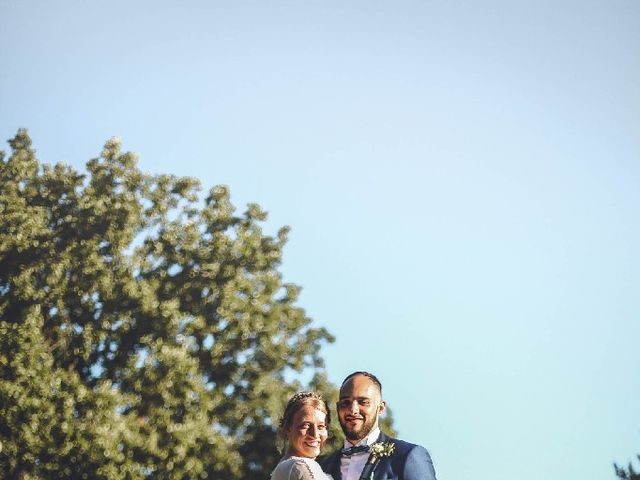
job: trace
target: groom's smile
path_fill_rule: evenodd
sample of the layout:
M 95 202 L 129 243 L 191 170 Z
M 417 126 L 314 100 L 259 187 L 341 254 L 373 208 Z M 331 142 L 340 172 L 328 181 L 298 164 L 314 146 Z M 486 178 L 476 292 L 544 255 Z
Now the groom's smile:
M 364 419 L 360 417 L 356 418 L 355 417 L 347 416 L 345 421 L 346 425 L 347 425 L 353 428 L 360 423 L 363 422 Z

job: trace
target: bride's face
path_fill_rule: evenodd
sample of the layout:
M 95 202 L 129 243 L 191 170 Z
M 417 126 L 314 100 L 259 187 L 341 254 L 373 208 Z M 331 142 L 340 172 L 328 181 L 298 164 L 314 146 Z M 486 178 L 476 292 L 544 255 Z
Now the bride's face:
M 326 414 L 320 410 L 310 405 L 305 405 L 296 412 L 293 417 L 290 426 L 287 431 L 288 451 L 289 455 L 312 458 L 317 457 L 327 438 Z

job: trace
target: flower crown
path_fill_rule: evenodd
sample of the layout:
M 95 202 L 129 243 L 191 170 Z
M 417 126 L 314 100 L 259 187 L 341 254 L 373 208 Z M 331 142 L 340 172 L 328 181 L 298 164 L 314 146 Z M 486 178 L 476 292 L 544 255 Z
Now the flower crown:
M 292 396 L 287 403 L 279 423 L 280 430 L 282 430 L 290 420 L 297 409 L 301 406 L 306 404 L 308 399 L 316 400 L 320 404 L 324 406 L 326 417 L 326 423 L 330 423 L 330 411 L 324 398 L 319 393 L 311 391 L 299 391 Z

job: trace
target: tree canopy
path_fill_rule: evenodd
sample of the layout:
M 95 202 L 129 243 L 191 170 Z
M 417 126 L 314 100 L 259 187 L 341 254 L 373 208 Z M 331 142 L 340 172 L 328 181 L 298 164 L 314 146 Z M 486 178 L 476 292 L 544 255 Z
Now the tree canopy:
M 640 472 L 636 472 L 631 462 L 630 461 L 626 469 L 614 463 L 614 469 L 617 477 L 621 480 L 640 480 Z M 640 462 L 640 454 L 637 457 Z
M 85 478 L 104 479 L 168 478 L 265 479 L 279 458 L 274 446 L 278 418 L 289 395 L 303 387 L 317 388 L 335 399 L 335 387 L 327 381 L 320 349 L 334 338 L 323 328 L 316 328 L 298 303 L 299 286 L 284 282 L 279 270 L 288 229 L 283 227 L 273 237 L 262 232 L 267 215 L 256 203 L 237 215 L 226 186 L 216 186 L 203 196 L 197 179 L 141 172 L 134 154 L 122 151 L 118 139 L 108 140 L 99 158 L 88 161 L 85 175 L 64 164 L 40 164 L 26 130 L 20 130 L 10 142 L 11 155 L 0 154 L 0 476 L 7 478 Z M 313 379 L 304 386 L 299 379 L 311 373 Z

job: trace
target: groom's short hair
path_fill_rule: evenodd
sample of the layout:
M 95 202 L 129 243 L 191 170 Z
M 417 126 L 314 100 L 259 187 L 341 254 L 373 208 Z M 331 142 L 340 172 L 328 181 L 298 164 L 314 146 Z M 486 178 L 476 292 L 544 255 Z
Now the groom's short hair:
M 364 376 L 370 379 L 378 388 L 380 392 L 381 395 L 382 391 L 382 387 L 381 383 L 377 377 L 373 374 L 365 371 L 357 371 L 350 374 L 345 378 L 341 384 L 341 388 L 350 379 L 355 376 L 360 375 Z

